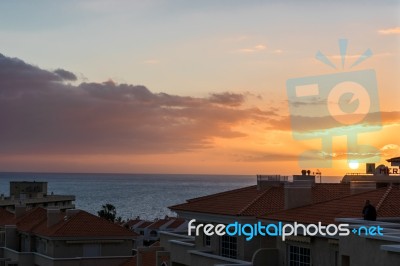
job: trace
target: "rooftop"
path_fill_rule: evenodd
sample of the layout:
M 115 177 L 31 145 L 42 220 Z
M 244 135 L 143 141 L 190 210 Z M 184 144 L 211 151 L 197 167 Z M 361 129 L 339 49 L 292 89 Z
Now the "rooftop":
M 303 223 L 316 223 L 320 222 L 323 224 L 335 223 L 335 218 L 345 217 L 354 218 L 362 218 L 362 210 L 367 199 L 376 207 L 378 219 L 381 217 L 400 217 L 400 188 L 396 185 L 392 185 L 392 186 L 380 188 L 372 191 L 364 192 L 353 195 L 346 196 L 341 198 L 328 200 L 318 203 L 265 215 L 261 216 L 260 219 L 286 221 L 290 222 L 295 221 Z
M 4 225 L 12 223 L 13 219 L 14 221 L 15 216 L 14 214 L 2 208 L 0 208 L 0 226 L 4 226 Z
M 395 158 L 388 159 L 387 162 L 400 162 L 400 157 L 393 157 Z
M 183 211 L 205 213 L 235 216 L 261 216 L 267 213 L 273 213 L 284 209 L 284 184 L 274 185 L 266 186 L 262 189 L 258 189 L 256 185 L 224 192 L 202 197 L 191 199 L 185 203 L 168 207 L 174 211 Z M 312 186 L 312 204 L 324 201 L 351 195 L 350 184 L 332 183 L 317 183 Z
M 138 250 L 138 254 L 129 259 L 119 266 L 135 266 L 137 265 L 138 255 L 139 255 L 141 259 L 141 266 L 155 266 L 156 264 L 157 251 L 161 250 L 163 249 L 158 247 L 160 247 L 160 242 L 156 241 L 152 246 L 145 248 L 139 248 Z
M 150 225 L 146 228 L 151 229 L 158 229 L 167 223 L 171 222 L 171 219 L 160 219 L 156 221 L 155 221 Z
M 184 222 L 185 224 L 185 219 L 179 218 L 174 218 L 174 221 L 166 227 L 168 228 L 166 229 L 175 229 L 182 225 Z
M 65 212 L 59 212 L 59 221 L 50 226 L 47 225 L 48 219 L 47 209 L 38 207 L 26 212 L 25 214 L 18 218 L 10 219 L 1 215 L 0 220 L 0 224 L 6 225 L 7 224 L 15 224 L 19 231 L 26 232 L 49 237 L 73 237 L 77 238 L 84 237 L 93 237 L 97 238 L 106 237 L 133 237 L 137 235 L 129 230 L 104 219 L 81 210 L 75 210 L 75 212 L 67 217 Z

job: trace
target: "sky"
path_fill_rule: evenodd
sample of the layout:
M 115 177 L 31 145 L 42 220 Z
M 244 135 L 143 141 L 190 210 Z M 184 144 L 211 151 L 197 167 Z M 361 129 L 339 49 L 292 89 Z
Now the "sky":
M 400 156 L 399 134 L 400 130 L 400 3 L 396 1 L 300 1 L 186 1 L 182 0 L 132 1 L 4 1 L 0 2 L 0 103 L 0 171 L 77 172 L 251 174 L 297 174 L 303 169 L 320 169 L 323 175 L 340 175 L 352 171 L 364 172 L 364 162 L 385 163 L 385 159 Z M 297 94 L 299 86 L 311 81 L 320 89 L 306 97 Z M 362 163 L 359 170 L 349 169 L 349 161 Z M 352 66 L 359 58 L 362 62 Z

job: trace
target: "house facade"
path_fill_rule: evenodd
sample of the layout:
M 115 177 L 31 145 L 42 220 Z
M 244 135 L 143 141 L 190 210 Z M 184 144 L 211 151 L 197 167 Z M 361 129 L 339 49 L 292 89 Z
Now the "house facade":
M 30 210 L 24 210 L 25 206 L 17 206 L 15 215 L 1 208 L 0 225 L 0 265 L 42 266 L 97 265 L 119 265 L 132 256 L 132 249 L 136 234 L 120 226 L 81 210 L 67 210 L 63 212 L 58 209 L 46 209 L 38 207 Z
M 24 181 L 11 181 L 9 191 L 9 197 L 2 194 L 0 196 L 0 207 L 8 210 L 15 213 L 15 206 L 23 204 L 29 209 L 37 207 L 49 208 L 57 208 L 62 210 L 71 209 L 75 208 L 74 202 L 76 197 L 72 195 L 56 195 L 52 192 L 48 193 L 48 182 Z

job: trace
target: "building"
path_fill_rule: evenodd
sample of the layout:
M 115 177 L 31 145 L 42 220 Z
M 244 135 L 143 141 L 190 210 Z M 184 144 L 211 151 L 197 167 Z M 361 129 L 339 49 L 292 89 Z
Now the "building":
M 373 237 L 369 236 L 322 236 L 320 235 L 312 237 L 307 236 L 292 236 L 283 242 L 281 238 L 277 238 L 275 245 L 268 248 L 274 251 L 274 255 L 265 256 L 259 255 L 258 261 L 264 261 L 262 265 L 287 265 L 300 263 L 300 256 L 294 256 L 299 252 L 304 255 L 301 259 L 308 262 L 306 265 L 400 265 L 400 250 L 395 253 L 381 249 L 381 245 L 398 245 L 400 240 L 399 235 L 400 223 L 400 189 L 398 185 L 388 185 L 388 186 L 369 191 L 305 206 L 282 211 L 260 217 L 264 223 L 276 223 L 279 221 L 286 223 L 292 223 L 295 221 L 306 225 L 311 224 L 318 224 L 327 225 L 340 222 L 351 224 L 351 228 L 362 226 L 381 225 L 384 229 L 384 236 L 377 236 Z M 366 221 L 361 218 L 361 213 L 366 199 L 370 200 L 376 207 L 378 217 L 378 221 Z M 271 260 L 279 262 L 277 264 L 267 264 Z M 392 235 L 398 235 L 397 239 L 393 239 Z M 372 263 L 373 260 L 377 260 L 376 262 Z M 392 229 L 398 229 L 393 232 Z M 364 252 L 363 256 L 361 250 Z
M 188 200 L 185 203 L 169 207 L 181 217 L 188 220 L 195 219 L 198 224 L 229 224 L 234 222 L 254 224 L 260 221 L 264 223 L 276 223 L 280 221 L 287 223 L 301 222 L 306 224 L 313 223 L 336 223 L 342 219 L 349 219 L 351 226 L 356 227 L 361 225 L 372 226 L 363 220 L 361 212 L 367 198 L 377 207 L 379 222 L 390 228 L 390 236 L 380 236 L 379 240 L 373 236 L 326 237 L 318 236 L 308 237 L 302 236 L 290 237 L 284 242 L 278 237 L 255 236 L 251 241 L 246 241 L 244 236 L 206 236 L 202 232 L 197 236 L 188 236 L 187 232 L 183 234 L 161 232 L 160 244 L 170 255 L 171 265 L 318 265 L 400 265 L 398 239 L 400 215 L 400 176 L 389 172 L 383 176 L 378 171 L 374 174 L 363 174 L 353 175 L 357 181 L 345 176 L 342 183 L 315 183 L 315 177 L 303 171 L 302 175 L 295 175 L 291 182 L 288 177 L 276 176 L 257 176 L 257 185 Z M 373 255 L 380 260 L 374 264 L 366 258 Z M 348 245 L 346 241 L 351 241 L 357 248 Z M 390 262 L 396 264 L 381 264 Z M 359 256 L 364 256 L 363 261 Z
M 159 236 L 160 231 L 173 232 L 182 232 L 187 230 L 187 222 L 185 219 L 172 217 L 167 217 L 163 219 L 157 219 L 154 221 L 147 221 L 139 219 L 139 218 L 127 221 L 124 225 L 125 226 L 134 232 L 140 235 L 140 239 L 138 242 L 138 247 L 140 247 L 139 242 L 140 240 L 146 246 L 151 245 L 160 239 L 160 234 Z
M 69 209 L 64 212 L 56 209 L 38 207 L 28 210 L 23 206 L 16 206 L 14 214 L 6 210 L 0 208 L 0 265 L 46 266 L 91 265 L 105 266 L 120 265 L 132 256 L 132 249 L 137 235 L 123 227 L 81 210 Z
M 152 246 L 139 248 L 137 254 L 123 263 L 121 266 L 166 266 L 171 265 L 170 263 L 169 252 L 166 252 L 163 247 L 161 247 L 159 242 L 156 242 L 151 245 Z
M 50 207 L 54 207 L 58 208 L 62 210 L 71 209 L 75 208 L 74 202 L 76 197 L 72 195 L 55 195 L 52 193 L 48 194 L 47 186 L 48 187 L 47 182 L 37 182 L 19 181 L 17 182 L 10 182 L 10 196 L 6 197 L 2 194 L 0 197 L 0 208 L 4 208 L 14 213 L 16 205 L 24 204 L 29 209 L 37 207 L 41 207 L 45 208 Z

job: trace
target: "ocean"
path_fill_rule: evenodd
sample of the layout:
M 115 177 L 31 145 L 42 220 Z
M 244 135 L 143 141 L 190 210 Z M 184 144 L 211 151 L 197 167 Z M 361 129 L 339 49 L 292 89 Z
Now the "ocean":
M 138 216 L 142 219 L 152 220 L 156 218 L 162 218 L 167 215 L 172 216 L 176 215 L 168 209 L 168 206 L 184 203 L 186 199 L 203 196 L 224 191 L 256 184 L 256 176 L 252 175 L 204 175 L 182 174 L 86 174 L 64 173 L 0 173 L 0 193 L 9 196 L 9 181 L 48 181 L 48 193 L 54 192 L 54 194 L 75 195 L 76 199 L 75 204 L 77 208 L 96 214 L 103 204 L 110 203 L 116 207 L 117 215 L 125 219 L 134 218 Z M 322 182 L 338 182 L 338 178 L 332 177 Z

